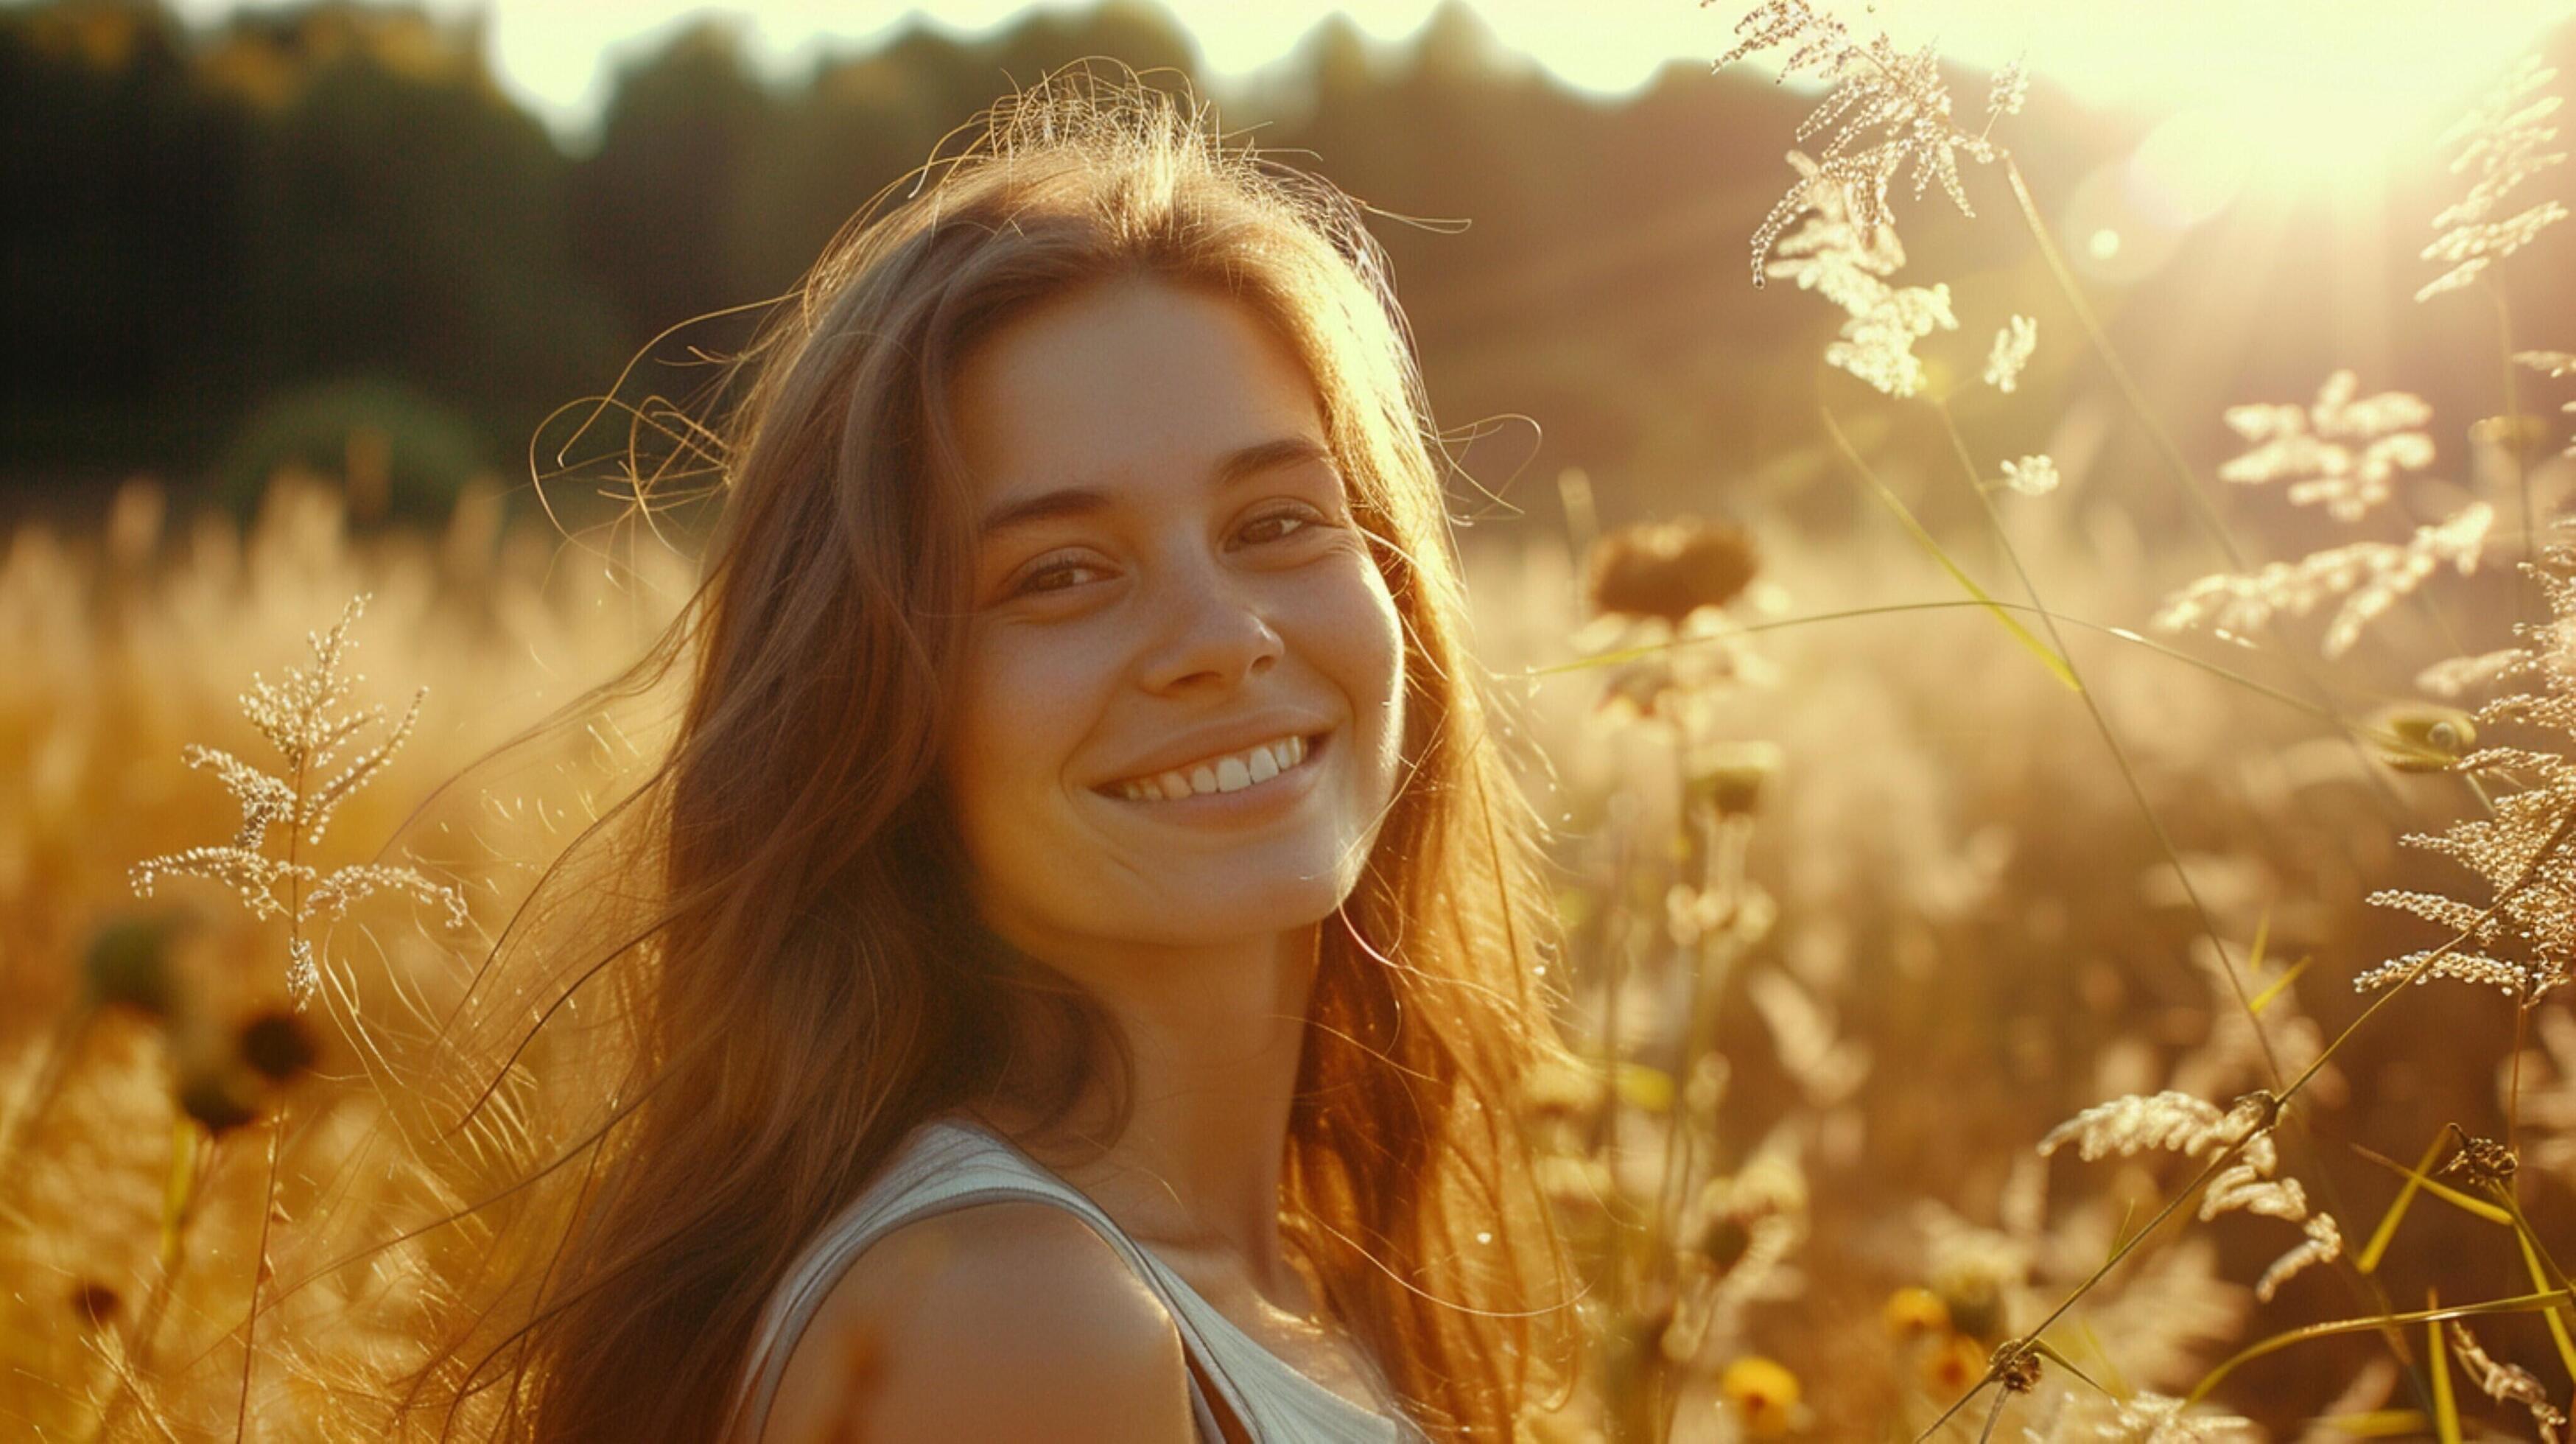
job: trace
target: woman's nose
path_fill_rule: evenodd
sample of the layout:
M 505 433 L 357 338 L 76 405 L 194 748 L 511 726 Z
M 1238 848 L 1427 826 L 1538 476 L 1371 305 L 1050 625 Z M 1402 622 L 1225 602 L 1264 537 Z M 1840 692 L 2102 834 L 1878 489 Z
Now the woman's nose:
M 1153 589 L 1151 622 L 1141 681 L 1151 691 L 1238 685 L 1273 665 L 1282 651 L 1282 641 L 1247 588 L 1214 558 L 1202 558 L 1168 569 L 1163 584 Z

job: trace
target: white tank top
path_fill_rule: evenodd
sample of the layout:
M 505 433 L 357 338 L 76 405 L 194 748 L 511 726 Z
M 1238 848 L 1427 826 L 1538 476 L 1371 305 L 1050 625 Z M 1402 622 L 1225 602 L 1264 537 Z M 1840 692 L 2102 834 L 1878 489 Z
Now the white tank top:
M 1223 1437 L 1199 1376 L 1204 1373 L 1257 1444 L 1411 1444 L 1426 1438 L 1411 1422 L 1369 1411 L 1316 1382 L 1261 1345 L 1201 1297 L 1174 1271 L 1127 1236 L 1095 1202 L 1005 1138 L 965 1118 L 950 1116 L 918 1125 L 862 1194 L 829 1223 L 795 1260 L 768 1302 L 751 1350 L 725 1438 L 738 1444 L 757 1444 L 794 1345 L 838 1280 L 867 1246 L 903 1223 L 983 1202 L 1024 1199 L 1052 1204 L 1077 1214 L 1105 1239 L 1167 1305 L 1190 1357 L 1199 1365 L 1189 1382 L 1198 1437 L 1207 1444 L 1222 1444 Z

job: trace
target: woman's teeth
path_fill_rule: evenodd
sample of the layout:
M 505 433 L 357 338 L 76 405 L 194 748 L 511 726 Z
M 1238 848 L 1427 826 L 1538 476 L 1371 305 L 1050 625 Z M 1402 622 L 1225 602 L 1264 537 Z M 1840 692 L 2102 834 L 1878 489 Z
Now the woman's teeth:
M 1166 771 L 1155 776 L 1131 780 L 1117 785 L 1117 794 L 1132 801 L 1167 801 L 1213 792 L 1234 792 L 1269 780 L 1303 761 L 1309 749 L 1304 737 L 1290 736 L 1233 754 L 1196 763 L 1187 769 Z

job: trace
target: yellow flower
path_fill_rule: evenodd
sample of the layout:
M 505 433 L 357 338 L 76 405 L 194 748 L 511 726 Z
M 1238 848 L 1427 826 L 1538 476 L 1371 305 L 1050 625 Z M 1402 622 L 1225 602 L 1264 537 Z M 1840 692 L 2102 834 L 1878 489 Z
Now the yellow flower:
M 1766 1357 L 1748 1355 L 1732 1361 L 1721 1374 L 1720 1394 L 1739 1413 L 1747 1430 L 1756 1437 L 1775 1437 L 1789 1431 L 1799 1410 L 1800 1386 L 1796 1376 L 1784 1366 Z
M 1927 1390 L 1936 1398 L 1952 1397 L 1985 1377 L 1988 1361 L 1986 1353 L 1976 1341 L 1964 1335 L 1952 1335 L 1923 1361 L 1922 1377 Z
M 1939 1295 L 1923 1287 L 1907 1286 L 1892 1293 L 1883 1308 L 1883 1317 L 1890 1334 L 1901 1340 L 1911 1340 L 1934 1334 L 1948 1333 L 1950 1325 L 1949 1309 Z

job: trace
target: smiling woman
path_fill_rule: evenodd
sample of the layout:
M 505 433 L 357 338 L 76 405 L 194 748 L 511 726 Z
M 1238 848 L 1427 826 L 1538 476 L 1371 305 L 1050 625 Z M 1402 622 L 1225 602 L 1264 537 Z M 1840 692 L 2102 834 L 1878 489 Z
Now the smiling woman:
M 979 618 L 969 643 L 947 774 L 981 917 L 1009 942 L 1108 993 L 1130 974 L 1150 990 L 1172 975 L 1268 977 L 1287 959 L 1203 956 L 1211 939 L 1226 953 L 1274 953 L 1280 940 L 1330 914 L 1353 889 L 1402 764 L 1402 621 L 1356 521 L 1324 435 L 1323 411 L 1295 353 L 1250 311 L 1223 295 L 1158 280 L 1122 280 L 1089 288 L 1018 321 L 962 367 L 956 396 L 969 467 L 989 511 L 978 562 Z M 1090 479 L 1080 491 L 1049 489 L 1067 475 Z
M 1380 253 L 1338 191 L 1218 139 L 1207 117 L 1140 83 L 1074 70 L 997 106 L 978 142 L 846 235 L 738 364 L 746 398 L 720 429 L 726 497 L 701 588 L 653 655 L 603 693 L 637 690 L 687 659 L 684 715 L 659 770 L 592 834 L 616 887 L 581 891 L 602 865 L 551 872 L 541 885 L 638 910 L 580 929 L 589 954 L 542 960 L 569 987 L 534 1014 L 578 1039 L 513 1041 L 512 1064 L 607 1055 L 606 1114 L 534 1157 L 512 1199 L 565 1191 L 555 1230 L 496 1227 L 505 1304 L 471 1308 L 418 1390 L 511 1435 L 574 1439 L 1504 1439 L 1571 1381 L 1574 1335 L 1563 1263 L 1514 1121 L 1514 1080 L 1562 1056 L 1540 980 L 1549 943 L 1530 813 L 1510 781 L 1469 656 L 1426 402 Z M 493 1017 L 527 1018 L 529 994 L 486 984 Z M 471 1111 L 516 1105 L 501 1073 Z

